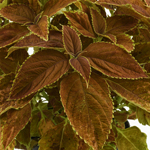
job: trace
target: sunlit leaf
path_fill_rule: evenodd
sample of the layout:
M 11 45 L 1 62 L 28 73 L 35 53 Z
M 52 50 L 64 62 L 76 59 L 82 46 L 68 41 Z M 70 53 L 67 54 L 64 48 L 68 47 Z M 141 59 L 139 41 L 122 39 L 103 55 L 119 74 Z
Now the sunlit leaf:
M 97 34 L 103 34 L 105 32 L 106 28 L 106 22 L 102 15 L 100 13 L 93 9 L 91 9 L 92 21 L 94 29 Z
M 52 48 L 54 47 L 63 48 L 62 36 L 61 32 L 56 31 L 52 30 L 50 30 L 49 33 L 48 41 L 45 41 L 41 39 L 37 36 L 33 34 L 30 35 L 25 37 L 25 38 L 21 40 L 9 49 L 11 52 L 11 49 L 20 47 L 37 47 Z
M 28 59 L 26 61 L 23 65 L 19 71 L 19 72 L 17 75 L 12 88 L 10 96 L 10 99 L 19 99 L 36 92 L 40 89 L 47 85 L 51 84 L 59 79 L 69 68 L 69 62 L 67 58 L 61 53 L 57 51 L 53 50 L 42 50 L 44 51 L 40 51 L 33 55 Z
M 81 41 L 80 41 L 79 37 L 75 31 L 69 27 L 65 26 L 63 26 L 63 39 L 66 51 L 74 56 L 76 56 L 82 49 Z
M 89 61 L 88 62 L 87 58 L 81 56 L 81 57 L 74 58 L 70 59 L 70 63 L 72 67 L 76 70 L 77 70 L 77 73 L 78 71 L 85 80 L 88 86 L 88 84 L 91 71 Z
M 133 79 L 138 78 L 147 77 L 147 76 L 139 65 L 131 55 L 123 49 L 118 46 L 114 45 L 115 44 L 100 42 L 102 43 L 94 43 L 90 45 L 85 49 L 81 55 L 87 57 L 92 67 L 97 70 L 109 76 L 114 77 L 127 78 L 131 78 Z
M 0 48 L 3 47 L 7 46 L 17 41 L 22 37 L 29 33 L 29 30 L 24 26 L 22 26 L 16 23 L 10 23 L 8 24 L 2 28 L 0 30 L 0 34 L 1 32 L 0 37 Z
M 126 34 L 120 34 L 118 35 L 117 36 L 117 44 L 121 45 L 129 52 L 131 52 L 134 48 L 134 42 L 131 38 L 131 37 Z
M 123 32 L 127 32 L 128 31 L 132 28 L 136 26 L 138 22 L 138 20 L 130 16 L 122 15 L 115 15 L 117 16 L 113 16 L 106 19 L 107 27 L 106 31 L 107 33 L 116 35 L 121 33 L 122 34 Z
M 79 135 L 80 136 L 91 146 L 96 150 L 101 149 L 106 140 L 109 133 L 112 116 L 112 113 L 113 107 L 111 98 L 109 96 L 109 92 L 108 87 L 106 83 L 99 75 L 93 74 L 92 75 L 90 79 L 89 86 L 87 89 L 86 84 L 86 83 L 78 73 L 72 73 L 62 80 L 60 87 L 60 91 L 61 99 L 63 105 L 68 118 L 71 124 Z
M 33 33 L 34 34 L 38 36 L 42 39 L 46 41 L 48 41 L 48 37 L 49 33 L 48 26 L 49 22 L 48 24 L 48 16 L 42 16 L 40 20 L 37 24 L 33 25 L 32 25 L 28 27 Z
M 2 137 L 4 148 L 5 148 L 10 144 L 17 135 L 24 127 L 28 122 L 31 116 L 31 109 L 30 104 L 29 104 L 24 107 L 18 110 L 16 110 L 12 109 L 7 112 L 7 120 L 5 126 L 4 124 L 3 133 L 3 139 Z
M 0 10 L 0 13 L 3 17 L 15 22 L 24 24 L 25 23 L 30 22 L 34 22 L 35 13 L 34 12 L 29 6 L 22 4 L 18 4 L 14 3 L 16 4 L 12 4 L 8 6 L 7 6 Z
M 149 112 L 150 112 L 150 97 L 149 93 L 150 85 L 150 79 L 145 79 L 131 80 L 115 79 L 109 79 L 111 78 L 107 79 L 106 78 L 107 82 L 113 91 L 117 93 L 122 97 L 126 99 L 126 100 L 143 109 Z
M 45 15 L 49 16 L 49 17 L 53 15 L 60 10 L 70 4 L 76 1 L 77 0 L 62 0 L 64 1 L 60 0 L 49 0 L 45 5 L 43 15 Z
M 65 12 L 66 17 L 68 18 L 72 25 L 73 26 L 75 26 L 79 32 L 85 36 L 95 38 L 95 34 L 94 33 L 91 25 L 87 14 L 83 12 L 77 12 L 73 13 L 69 12 Z
M 117 135 L 118 135 L 116 139 L 118 149 L 125 150 L 129 149 L 140 150 L 147 150 L 146 137 L 147 137 L 146 134 L 141 132 L 140 129 L 135 126 L 129 128 L 128 129 L 124 129 L 116 128 L 117 130 Z

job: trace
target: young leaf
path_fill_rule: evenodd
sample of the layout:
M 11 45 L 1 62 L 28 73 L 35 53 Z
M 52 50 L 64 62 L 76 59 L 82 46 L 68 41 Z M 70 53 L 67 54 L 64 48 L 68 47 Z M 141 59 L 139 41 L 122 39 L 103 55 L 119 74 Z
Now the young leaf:
M 123 49 L 118 46 L 114 45 L 115 44 L 100 42 L 102 43 L 95 43 L 91 44 L 85 49 L 81 55 L 87 57 L 92 67 L 97 70 L 103 73 L 108 76 L 112 77 L 121 78 L 127 78 L 134 79 L 138 78 L 147 77 L 147 76 L 139 65 L 131 55 Z
M 21 40 L 9 49 L 10 50 L 14 48 L 25 47 L 37 47 L 52 48 L 56 47 L 61 48 L 63 48 L 62 36 L 61 32 L 56 31 L 52 30 L 50 30 L 49 33 L 48 41 L 45 41 L 41 39 L 37 36 L 33 34 L 30 35 L 25 37 L 25 38 Z
M 42 39 L 46 41 L 48 41 L 48 37 L 49 33 L 48 26 L 49 22 L 48 24 L 48 16 L 42 16 L 40 20 L 37 24 L 33 25 L 31 25 L 28 27 L 33 33 L 34 34 L 38 36 Z
M 70 63 L 72 67 L 76 70 L 78 71 L 76 72 L 79 72 L 85 80 L 87 84 L 87 88 L 88 87 L 88 83 L 91 71 L 89 61 L 88 62 L 87 58 L 81 56 L 81 57 L 74 58 L 70 59 Z
M 68 59 L 65 56 L 65 55 L 57 51 L 53 50 L 42 50 L 44 51 L 40 51 L 33 55 L 28 59 L 25 62 L 22 66 L 17 75 L 12 88 L 11 90 L 10 99 L 19 99 L 36 92 L 43 87 L 53 83 L 59 79 L 69 68 L 70 67 Z
M 85 82 L 82 78 L 78 73 L 72 73 L 65 77 L 62 81 L 60 85 L 60 90 L 61 100 L 68 118 L 71 124 L 79 135 L 80 136 L 95 150 L 97 150 L 101 149 L 105 142 L 109 133 L 112 116 L 113 105 L 112 102 L 111 98 L 109 96 L 109 92 L 108 87 L 106 83 L 100 76 L 96 74 L 92 74 L 90 80 L 88 89 Z
M 53 15 L 60 10 L 70 4 L 76 1 L 77 0 L 62 0 L 64 1 L 60 0 L 50 0 L 45 4 L 44 9 L 43 15 L 47 15 L 49 17 Z
M 150 97 L 149 93 L 150 85 L 150 79 L 146 79 L 130 80 L 118 79 L 106 78 L 107 83 L 108 83 L 112 90 L 122 97 L 124 98 L 128 101 L 145 110 L 149 112 L 150 112 Z
M 83 12 L 77 12 L 73 13 L 69 12 L 65 12 L 66 17 L 68 18 L 72 25 L 73 26 L 75 26 L 79 32 L 85 36 L 95 38 L 95 34 L 94 33 L 91 25 L 87 14 Z
M 106 22 L 102 15 L 100 13 L 93 9 L 91 9 L 92 21 L 94 29 L 97 34 L 103 34 L 105 32 L 106 28 Z
M 12 109 L 5 113 L 7 113 L 7 121 L 5 125 L 4 124 L 3 133 L 3 137 L 2 139 L 5 150 L 7 147 L 13 140 L 17 135 L 24 127 L 28 122 L 31 117 L 31 108 L 30 104 L 29 104 L 24 107 L 18 110 L 16 110 Z
M 65 26 L 63 26 L 63 39 L 66 51 L 70 54 L 73 54 L 71 55 L 76 56 L 80 51 L 81 53 L 82 47 L 81 42 L 79 37 L 75 31 L 69 27 Z
M 146 136 L 147 138 L 146 134 L 141 132 L 140 129 L 135 126 L 129 128 L 128 129 L 124 129 L 116 128 L 117 130 L 117 135 L 118 135 L 116 139 L 118 149 L 125 150 L 129 149 L 132 150 L 130 149 L 137 150 L 148 150 L 146 142 Z
M 10 23 L 4 26 L 4 27 L 0 29 L 0 34 L 1 32 L 0 37 L 0 48 L 7 46 L 11 44 L 12 44 L 17 41 L 22 37 L 29 33 L 29 30 L 24 26 L 22 26 L 17 23 Z
M 23 4 L 12 4 L 10 5 L 9 5 L 0 10 L 0 15 L 4 16 L 3 17 L 15 22 L 19 23 L 24 24 L 28 22 L 34 22 L 35 14 L 34 12 L 30 7 Z
M 117 44 L 121 45 L 122 46 L 129 52 L 131 52 L 134 48 L 134 42 L 131 38 L 131 37 L 126 34 L 120 34 L 116 36 L 117 38 Z

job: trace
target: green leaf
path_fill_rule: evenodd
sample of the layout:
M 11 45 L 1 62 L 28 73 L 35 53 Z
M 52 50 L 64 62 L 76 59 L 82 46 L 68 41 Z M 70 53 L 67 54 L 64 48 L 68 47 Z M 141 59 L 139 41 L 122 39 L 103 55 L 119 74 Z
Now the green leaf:
M 28 27 L 22 26 L 20 24 L 16 23 L 10 23 L 6 25 L 0 29 L 0 34 L 1 32 L 0 37 L 0 48 L 5 47 L 11 44 L 12 44 L 17 41 L 22 37 L 28 34 L 29 32 L 30 31 L 26 28 Z
M 41 39 L 41 38 L 36 35 L 32 34 L 28 36 L 27 36 L 23 39 L 18 42 L 13 46 L 9 48 L 9 52 L 13 51 L 13 49 L 18 48 L 33 47 L 51 48 L 63 48 L 62 36 L 61 32 L 52 30 L 50 30 L 49 33 L 48 41 L 45 41 Z
M 69 12 L 65 12 L 66 17 L 68 18 L 72 25 L 73 26 L 75 26 L 79 32 L 85 36 L 95 38 L 95 34 L 94 33 L 91 25 L 87 14 L 83 12 L 77 12 L 73 13 Z
M 90 80 L 88 89 L 85 82 L 82 78 L 78 73 L 73 73 L 65 77 L 62 81 L 60 85 L 60 90 L 61 100 L 68 118 L 71 124 L 78 134 L 80 136 L 91 146 L 92 146 L 94 150 L 98 150 L 101 149 L 105 142 L 108 136 L 110 129 L 110 125 L 111 123 L 113 106 L 111 98 L 109 96 L 109 92 L 108 87 L 106 83 L 100 76 L 96 74 L 92 74 Z
M 146 142 L 146 136 L 147 138 L 146 134 L 141 132 L 140 129 L 135 126 L 125 129 L 116 128 L 117 130 L 117 136 L 116 140 L 118 149 L 125 150 L 148 150 Z
M 49 24 L 48 21 L 48 16 L 42 16 L 38 23 L 33 25 L 31 25 L 27 28 L 33 32 L 33 34 L 34 34 L 38 36 L 42 39 L 46 41 L 48 41 L 49 30 L 48 29 Z
M 8 1 L 7 3 L 7 1 L 9 0 L 3 0 L 0 4 L 0 10 L 6 6 L 7 6 Z
M 5 126 L 4 124 L 3 133 L 2 139 L 5 150 L 17 135 L 24 127 L 28 122 L 31 117 L 31 109 L 30 104 L 29 104 L 24 107 L 18 110 L 10 109 L 12 110 L 7 111 L 7 120 Z M 3 119 L 2 117 L 1 119 Z
M 74 58 L 70 59 L 70 63 L 73 68 L 78 72 L 79 72 L 86 82 L 88 88 L 88 86 L 89 80 L 91 71 L 90 67 L 91 68 L 88 60 L 87 59 L 87 58 L 81 56 L 81 57 Z
M 45 4 L 44 9 L 43 15 L 47 15 L 49 17 L 55 14 L 57 13 L 55 12 L 57 12 L 68 5 L 76 1 L 77 0 L 62 0 L 64 1 L 60 0 L 50 0 Z
M 70 67 L 68 59 L 65 56 L 65 55 L 55 50 L 44 50 L 38 52 L 27 59 L 20 69 L 15 79 L 13 86 L 11 90 L 10 99 L 19 99 L 36 92 L 45 86 L 46 86 L 53 83 L 59 79 L 69 68 Z
M 3 17 L 15 22 L 24 24 L 30 22 L 34 22 L 35 14 L 33 10 L 29 7 L 26 5 L 22 4 L 18 4 L 14 3 L 16 4 L 12 4 L 1 9 L 0 12 L 0 13 Z
M 69 27 L 65 26 L 63 26 L 63 40 L 65 47 L 66 51 L 70 54 L 74 56 L 78 56 L 76 55 L 80 53 L 78 52 L 81 52 L 82 48 L 81 42 L 79 37 L 75 31 Z
M 81 56 L 85 56 L 89 61 L 92 67 L 97 70 L 103 73 L 108 76 L 112 77 L 121 78 L 127 78 L 134 79 L 138 78 L 147 77 L 147 76 L 143 71 L 142 69 L 136 61 L 128 52 L 116 45 L 110 43 L 106 43 L 103 42 L 99 43 L 95 43 L 91 44 L 85 49 L 81 55 Z
M 117 93 L 119 95 L 124 98 L 128 101 L 145 110 L 149 112 L 150 112 L 150 97 L 149 93 L 150 85 L 150 79 L 144 79 L 132 80 L 116 79 L 109 78 L 105 78 L 107 82 L 113 91 Z

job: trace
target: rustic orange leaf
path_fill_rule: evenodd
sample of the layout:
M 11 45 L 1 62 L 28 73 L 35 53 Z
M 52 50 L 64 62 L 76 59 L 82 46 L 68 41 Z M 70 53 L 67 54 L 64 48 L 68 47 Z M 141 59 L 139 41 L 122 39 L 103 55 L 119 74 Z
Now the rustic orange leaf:
M 145 110 L 149 112 L 150 112 L 150 97 L 149 93 L 150 85 L 150 79 L 146 79 L 130 80 L 118 79 L 106 78 L 106 80 L 109 85 L 113 91 L 117 93 L 122 97 L 126 99 L 128 101 Z
M 45 15 L 49 16 L 49 17 L 53 15 L 60 10 L 70 4 L 78 0 L 62 0 L 64 1 L 60 0 L 49 0 L 45 5 L 43 15 Z
M 95 38 L 95 34 L 94 33 L 91 25 L 87 14 L 83 12 L 77 12 L 73 13 L 69 12 L 65 12 L 66 17 L 68 18 L 72 25 L 73 26 L 75 26 L 79 32 L 85 36 L 86 36 L 90 37 Z
M 105 32 L 106 28 L 106 22 L 102 15 L 100 13 L 93 9 L 91 9 L 92 21 L 94 29 L 97 34 L 103 34 Z
M 70 54 L 74 56 L 75 56 L 81 52 L 82 48 L 81 42 L 78 35 L 77 34 L 74 30 L 69 27 L 65 26 L 63 26 L 63 40 L 66 51 Z
M 105 142 L 109 133 L 112 116 L 113 105 L 112 102 L 111 98 L 109 96 L 109 92 L 108 87 L 106 83 L 99 75 L 93 74 L 92 75 L 90 79 L 89 86 L 87 89 L 86 84 L 86 83 L 78 73 L 73 73 L 65 77 L 62 81 L 60 85 L 60 90 L 61 100 L 68 118 L 71 124 L 79 135 L 80 136 L 91 146 L 92 146 L 94 150 L 98 150 L 101 149 Z
M 122 34 L 123 32 L 127 32 L 128 31 L 132 28 L 136 26 L 138 22 L 138 20 L 130 16 L 122 15 L 117 15 L 110 17 L 106 19 L 107 27 L 106 31 L 107 33 L 116 35 L 121 33 Z
M 36 14 L 40 13 L 41 9 L 41 7 L 39 1 L 40 0 L 28 0 L 29 4 L 30 7 L 34 9 L 33 10 L 37 13 Z
M 3 47 L 7 46 L 17 41 L 22 37 L 29 33 L 29 30 L 24 26 L 22 26 L 17 23 L 10 23 L 4 26 L 4 27 L 0 29 L 0 34 L 1 32 L 0 37 L 0 48 Z
M 49 33 L 48 41 L 45 41 L 41 39 L 37 36 L 33 34 L 30 35 L 25 37 L 25 38 L 21 40 L 9 49 L 10 50 L 16 47 L 16 48 L 21 47 L 38 47 L 51 48 L 55 48 L 55 47 L 59 48 L 63 48 L 62 36 L 61 32 L 52 30 L 50 30 Z
M 30 7 L 24 4 L 15 4 L 17 3 L 13 4 L 7 6 L 0 10 L 0 15 L 4 16 L 3 17 L 15 22 L 24 24 L 30 22 L 34 22 L 35 13 L 34 12 Z
M 13 140 L 17 135 L 24 127 L 28 122 L 31 116 L 31 108 L 30 104 L 29 104 L 24 107 L 18 110 L 16 110 L 12 109 L 6 112 L 7 114 L 7 120 L 5 125 L 4 126 L 3 131 L 3 135 L 2 139 L 5 150 L 7 147 Z
M 39 22 L 36 24 L 29 26 L 28 29 L 30 29 L 33 33 L 34 34 L 38 36 L 42 39 L 46 41 L 48 41 L 48 37 L 49 33 L 48 26 L 49 22 L 48 24 L 48 16 L 42 16 Z
M 68 59 L 66 58 L 64 54 L 55 50 L 44 50 L 38 52 L 33 55 L 28 59 L 25 62 L 22 66 L 17 75 L 12 88 L 11 90 L 10 99 L 19 99 L 36 92 L 40 89 L 47 85 L 51 84 L 59 79 L 69 68 L 70 67 Z
M 13 0 L 13 3 L 21 3 L 29 5 L 27 4 L 29 4 L 28 0 Z
M 117 42 L 116 43 L 122 46 L 129 52 L 131 52 L 134 48 L 134 42 L 129 35 L 125 34 L 120 34 L 116 36 L 117 38 Z
M 74 58 L 70 59 L 70 63 L 73 68 L 78 72 L 81 74 L 81 75 L 85 80 L 87 84 L 88 87 L 88 84 L 91 71 L 89 61 L 88 62 L 87 58 L 81 56 L 81 57 Z
M 149 7 L 150 3 L 150 0 L 145 0 L 146 3 Z
M 133 79 L 138 78 L 147 77 L 147 76 L 139 65 L 131 55 L 123 49 L 116 45 L 110 43 L 106 43 L 102 42 L 100 43 L 95 43 L 91 44 L 85 49 L 81 55 L 87 57 L 92 67 L 97 70 L 109 76 L 119 78 L 129 78 Z

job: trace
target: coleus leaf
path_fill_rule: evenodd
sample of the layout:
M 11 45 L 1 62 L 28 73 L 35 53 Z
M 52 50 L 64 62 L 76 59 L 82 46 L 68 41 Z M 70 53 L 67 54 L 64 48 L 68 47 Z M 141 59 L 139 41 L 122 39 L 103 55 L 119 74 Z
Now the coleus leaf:
M 88 88 L 88 83 L 91 71 L 91 68 L 88 60 L 87 59 L 87 58 L 80 56 L 79 57 L 70 59 L 70 63 L 73 68 L 78 72 L 79 72 L 84 79 L 85 79 L 87 86 Z
M 74 30 L 69 27 L 65 26 L 63 26 L 63 40 L 66 51 L 70 54 L 74 56 L 75 56 L 81 52 L 82 48 L 81 42 L 78 35 L 77 34 Z
M 25 37 L 25 38 L 16 43 L 14 46 L 10 47 L 9 51 L 10 50 L 14 48 L 17 48 L 22 47 L 20 48 L 27 47 L 37 47 L 52 48 L 56 47 L 59 48 L 63 48 L 62 36 L 61 32 L 53 30 L 50 30 L 49 33 L 48 41 L 45 41 L 43 40 L 39 37 L 33 34 L 30 35 Z
M 108 87 L 106 83 L 100 76 L 96 74 L 92 74 L 90 80 L 88 89 L 85 82 L 82 78 L 78 73 L 72 73 L 62 79 L 60 86 L 60 90 L 61 100 L 68 118 L 71 124 L 78 134 L 95 150 L 101 149 L 105 142 L 109 133 L 112 116 L 113 105 L 112 102 L 111 98 L 109 96 L 109 92 Z
M 15 4 L 17 3 L 13 4 L 7 6 L 0 10 L 0 15 L 4 16 L 3 17 L 15 22 L 19 23 L 24 24 L 28 22 L 34 22 L 35 14 L 33 10 L 28 6 L 23 4 Z
M 42 16 L 40 20 L 37 24 L 31 25 L 27 28 L 33 32 L 33 34 L 34 34 L 38 36 L 42 39 L 46 41 L 48 41 L 48 37 L 49 33 L 48 26 L 49 22 L 48 24 L 48 16 Z
M 106 78 L 106 80 L 112 90 L 122 97 L 126 99 L 128 101 L 135 104 L 137 106 L 149 112 L 150 112 L 150 97 L 149 93 L 150 85 L 150 79 L 146 79 L 130 80 L 118 79 Z
M 128 31 L 137 25 L 138 21 L 138 20 L 130 16 L 122 15 L 117 15 L 110 17 L 106 19 L 107 26 L 106 33 L 117 35 L 118 34 L 123 34 L 121 33 L 126 32 Z
M 43 87 L 53 83 L 59 79 L 69 68 L 70 67 L 68 59 L 65 56 L 65 55 L 57 51 L 53 50 L 42 50 L 44 51 L 40 51 L 33 55 L 28 59 L 25 62 L 22 66 L 17 75 L 12 88 L 11 90 L 10 99 L 19 99 L 29 95 L 36 92 Z
M 34 9 L 33 10 L 37 13 L 36 14 L 40 13 L 41 9 L 41 7 L 39 1 L 40 0 L 28 0 L 29 4 L 30 7 Z
M 116 36 L 117 40 L 117 42 L 116 43 L 122 46 L 129 52 L 131 52 L 134 48 L 135 44 L 134 46 L 134 42 L 129 35 L 125 34 L 120 34 Z
M 68 18 L 72 25 L 76 27 L 79 32 L 85 36 L 94 38 L 96 37 L 94 33 L 91 25 L 87 14 L 83 12 L 77 12 L 73 13 L 69 12 L 65 12 L 66 17 Z
M 29 33 L 29 29 L 28 31 L 27 27 L 19 25 L 18 23 L 10 23 L 4 26 L 4 27 L 0 29 L 0 34 L 1 32 L 0 37 L 0 48 L 7 46 L 17 41 L 22 37 Z
M 76 1 L 77 0 L 62 0 L 64 1 L 60 0 L 50 0 L 45 4 L 44 9 L 43 15 L 47 15 L 49 17 L 55 14 L 57 13 L 55 12 L 57 12 L 68 5 Z
M 148 148 L 147 149 L 146 138 L 146 134 L 141 132 L 140 129 L 135 126 L 125 129 L 116 128 L 117 130 L 117 136 L 116 140 L 118 149 L 124 150 L 128 149 L 141 150 L 147 150 Z
M 29 104 L 24 107 L 18 110 L 16 110 L 12 109 L 6 112 L 7 120 L 5 126 L 4 124 L 3 133 L 2 139 L 4 148 L 6 149 L 13 140 L 17 135 L 24 127 L 28 122 L 31 117 L 31 108 L 30 104 Z M 2 117 L 1 119 L 3 119 Z
M 138 78 L 147 77 L 147 76 L 139 65 L 131 55 L 123 49 L 116 45 L 110 43 L 106 43 L 103 42 L 99 43 L 94 43 L 89 45 L 83 52 L 80 56 L 85 56 L 89 61 L 92 67 L 97 70 L 103 73 L 108 76 L 112 77 L 121 78 L 127 78 L 134 79 Z

